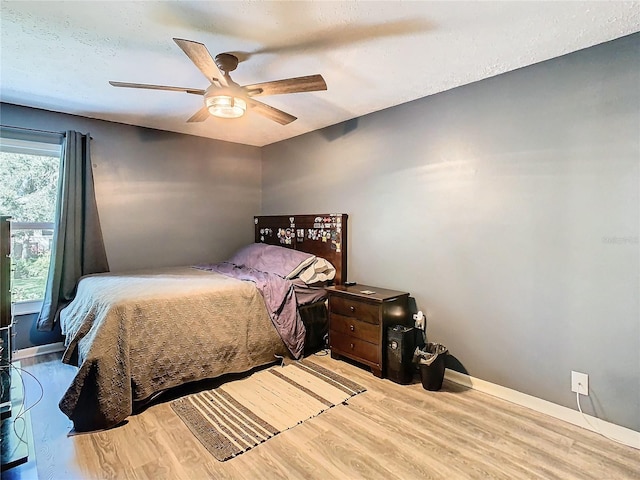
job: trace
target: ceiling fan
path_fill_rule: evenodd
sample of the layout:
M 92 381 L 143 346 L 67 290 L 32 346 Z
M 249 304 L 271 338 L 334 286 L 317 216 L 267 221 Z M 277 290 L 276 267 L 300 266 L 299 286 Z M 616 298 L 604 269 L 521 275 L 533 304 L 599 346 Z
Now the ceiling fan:
M 111 86 L 122 87 L 174 91 L 184 92 L 203 96 L 205 105 L 187 120 L 187 122 L 201 122 L 207 119 L 210 114 L 222 118 L 238 118 L 244 114 L 248 106 L 255 112 L 267 118 L 283 125 L 293 122 L 297 117 L 258 101 L 254 97 L 261 96 L 326 90 L 327 86 L 323 77 L 319 74 L 241 86 L 232 80 L 229 73 L 237 68 L 238 58 L 230 53 L 221 53 L 212 58 L 205 45 L 194 41 L 173 38 L 176 43 L 204 75 L 210 83 L 209 88 L 203 89 L 110 81 Z

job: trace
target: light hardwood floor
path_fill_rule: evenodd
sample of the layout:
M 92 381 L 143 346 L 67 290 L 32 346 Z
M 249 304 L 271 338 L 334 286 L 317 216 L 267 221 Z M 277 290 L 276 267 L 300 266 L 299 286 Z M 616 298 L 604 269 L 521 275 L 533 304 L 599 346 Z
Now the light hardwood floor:
M 82 479 L 105 478 L 132 479 L 358 479 L 450 479 L 481 478 L 518 479 L 522 478 L 565 479 L 640 479 L 640 451 L 614 443 L 588 431 L 476 391 L 448 383 L 438 392 L 426 392 L 419 383 L 404 387 L 375 377 L 365 369 L 325 356 L 313 356 L 314 361 L 364 385 L 368 391 L 306 422 L 227 462 L 219 462 L 203 448 L 166 402 L 156 404 L 133 416 L 122 426 L 103 432 L 67 437 L 72 424 L 56 407 L 76 369 L 60 363 L 56 354 L 21 361 L 23 366 L 44 384 L 44 399 L 31 411 L 37 466 L 33 461 L 3 473 L 3 479 Z M 28 403 L 33 402 L 38 391 L 27 378 Z

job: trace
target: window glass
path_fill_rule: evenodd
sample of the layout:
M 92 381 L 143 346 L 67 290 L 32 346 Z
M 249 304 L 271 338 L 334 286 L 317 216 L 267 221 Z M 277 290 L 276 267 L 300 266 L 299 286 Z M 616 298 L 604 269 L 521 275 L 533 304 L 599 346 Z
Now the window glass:
M 43 299 L 48 272 L 53 236 L 60 164 L 60 145 L 26 140 L 20 140 L 1 137 L 0 142 L 0 214 L 11 216 L 12 298 L 13 302 L 25 302 Z

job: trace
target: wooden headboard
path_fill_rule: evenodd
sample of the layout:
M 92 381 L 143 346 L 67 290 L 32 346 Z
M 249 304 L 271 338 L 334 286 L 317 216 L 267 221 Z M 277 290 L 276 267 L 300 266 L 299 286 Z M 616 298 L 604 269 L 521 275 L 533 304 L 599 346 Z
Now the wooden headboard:
M 341 284 L 347 281 L 347 214 L 305 214 L 307 215 L 275 216 L 254 216 L 255 230 L 255 242 L 281 246 L 309 253 L 326 259 L 332 263 L 336 269 L 335 284 Z

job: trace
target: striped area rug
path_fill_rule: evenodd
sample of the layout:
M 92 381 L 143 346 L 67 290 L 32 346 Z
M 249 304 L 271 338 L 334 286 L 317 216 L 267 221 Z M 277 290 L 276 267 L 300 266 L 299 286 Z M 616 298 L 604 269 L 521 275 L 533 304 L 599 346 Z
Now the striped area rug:
M 278 366 L 260 371 L 244 379 L 228 383 L 214 389 L 187 396 L 171 402 L 172 408 L 200 441 L 218 460 L 223 461 L 238 455 L 265 441 L 281 432 L 320 414 L 324 411 L 347 400 L 353 396 L 365 391 L 363 387 L 310 361 L 305 360 L 282 367 Z

